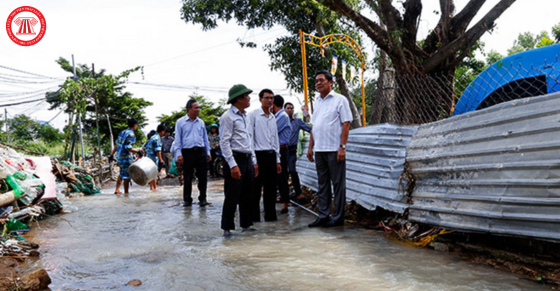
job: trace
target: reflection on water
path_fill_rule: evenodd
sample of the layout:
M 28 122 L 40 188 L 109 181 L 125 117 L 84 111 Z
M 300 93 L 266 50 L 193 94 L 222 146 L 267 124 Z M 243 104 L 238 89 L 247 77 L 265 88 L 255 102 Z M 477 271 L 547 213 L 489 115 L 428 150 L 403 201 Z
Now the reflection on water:
M 78 211 L 62 216 L 72 224 L 59 219 L 49 219 L 33 230 L 34 240 L 41 245 L 42 258 L 41 263 L 53 280 L 52 289 L 73 290 L 303 290 L 524 290 L 541 288 L 532 283 L 518 279 L 515 275 L 457 260 L 451 255 L 396 244 L 377 234 L 360 229 L 310 229 L 305 226 L 315 218 L 303 211 L 291 208 L 288 216 L 281 216 L 278 222 L 256 224 L 257 232 L 249 233 L 234 232 L 234 237 L 223 239 L 219 227 L 223 197 L 220 184 L 210 186 L 209 199 L 215 206 L 206 208 L 184 208 L 180 206 L 181 193 L 179 187 L 164 187 L 154 194 L 145 188 L 134 187 L 128 197 L 116 197 L 109 186 L 100 194 L 71 201 Z M 139 287 L 126 287 L 126 282 L 138 278 L 144 283 Z

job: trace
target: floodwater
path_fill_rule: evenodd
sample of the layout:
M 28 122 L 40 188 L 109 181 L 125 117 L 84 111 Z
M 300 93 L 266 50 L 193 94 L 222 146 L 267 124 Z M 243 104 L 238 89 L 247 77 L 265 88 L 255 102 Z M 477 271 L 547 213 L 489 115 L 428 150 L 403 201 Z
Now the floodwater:
M 237 229 L 231 238 L 223 238 L 219 226 L 223 196 L 221 181 L 212 181 L 209 187 L 209 201 L 213 203 L 212 207 L 200 208 L 196 205 L 186 209 L 180 205 L 181 193 L 179 187 L 164 187 L 154 194 L 145 187 L 134 186 L 128 198 L 111 194 L 114 188 L 108 186 L 101 194 L 71 200 L 73 212 L 54 218 L 43 221 L 32 232 L 33 240 L 41 245 L 41 266 L 47 270 L 53 282 L 49 287 L 54 290 L 304 290 L 541 290 L 548 289 L 520 279 L 516 275 L 462 261 L 450 254 L 405 246 L 394 242 L 375 232 L 349 227 L 333 229 L 316 228 L 310 229 L 306 225 L 314 220 L 313 216 L 300 209 L 291 208 L 288 215 L 279 216 L 279 221 L 255 224 L 258 231 L 242 233 Z M 139 287 L 124 286 L 132 279 L 140 279 L 143 284 Z

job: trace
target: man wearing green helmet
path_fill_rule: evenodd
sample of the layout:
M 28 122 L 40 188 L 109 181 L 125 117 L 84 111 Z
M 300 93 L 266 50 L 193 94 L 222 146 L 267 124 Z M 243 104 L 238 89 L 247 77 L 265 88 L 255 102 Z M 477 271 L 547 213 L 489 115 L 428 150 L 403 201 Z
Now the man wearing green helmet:
M 228 103 L 233 105 L 220 117 L 220 146 L 223 156 L 227 163 L 224 168 L 224 192 L 225 196 L 222 214 L 221 227 L 224 231 L 224 236 L 227 237 L 231 236 L 231 230 L 235 229 L 235 224 L 234 219 L 238 203 L 240 224 L 242 231 L 252 231 L 256 229 L 250 228 L 253 224 L 250 211 L 251 196 L 254 177 L 258 176 L 258 167 L 249 132 L 250 126 L 245 110 L 250 106 L 250 99 L 249 94 L 253 91 L 240 84 L 232 87 L 229 91 Z

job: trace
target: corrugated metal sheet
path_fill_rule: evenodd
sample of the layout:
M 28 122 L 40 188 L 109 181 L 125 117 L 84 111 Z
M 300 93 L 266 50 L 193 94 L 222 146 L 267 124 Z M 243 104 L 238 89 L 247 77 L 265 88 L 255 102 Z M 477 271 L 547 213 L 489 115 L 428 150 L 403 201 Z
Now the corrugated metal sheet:
M 411 136 L 417 132 L 417 126 L 401 126 L 389 124 L 382 124 L 355 129 L 350 131 L 347 149 L 347 200 L 353 200 L 364 207 L 370 210 L 380 207 L 394 212 L 403 213 L 408 206 L 406 202 L 406 191 L 399 191 L 399 189 L 407 189 L 406 181 L 400 182 L 404 185 L 399 186 L 399 179 L 403 170 L 406 153 L 406 147 L 410 142 Z M 306 142 L 304 154 L 297 162 L 297 167 L 302 185 L 317 190 L 317 178 L 315 164 L 308 161 L 306 155 L 307 144 Z
M 468 113 L 441 121 L 421 126 L 409 146 L 407 159 L 416 181 L 409 218 L 414 221 L 458 230 L 482 232 L 518 236 L 526 236 L 552 240 L 560 240 L 560 93 L 545 96 L 516 100 L 479 111 Z

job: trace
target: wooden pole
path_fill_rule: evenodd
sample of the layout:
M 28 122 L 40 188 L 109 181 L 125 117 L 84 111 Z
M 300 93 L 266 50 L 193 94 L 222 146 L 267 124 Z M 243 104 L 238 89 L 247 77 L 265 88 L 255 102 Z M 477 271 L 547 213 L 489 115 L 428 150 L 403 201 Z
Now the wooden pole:
M 299 32 L 300 36 L 300 40 L 302 55 L 303 78 L 303 87 L 305 103 L 306 110 L 309 112 L 310 108 L 309 109 L 308 88 L 308 81 L 307 70 L 306 57 L 305 44 L 303 31 L 300 28 Z
M 99 159 L 100 163 L 102 161 L 101 146 L 100 138 L 99 125 L 98 103 L 97 100 L 96 92 L 93 92 L 94 96 L 95 107 L 96 115 L 96 123 L 97 131 L 98 151 Z M 94 79 L 96 79 L 95 74 L 95 68 L 93 63 L 92 66 L 92 74 Z
M 365 65 L 362 66 L 361 78 L 361 82 L 362 100 L 362 111 L 363 123 L 363 127 L 367 126 L 366 125 L 366 114 L 365 95 L 365 89 L 364 82 L 365 82 L 363 74 L 364 74 L 365 69 Z

